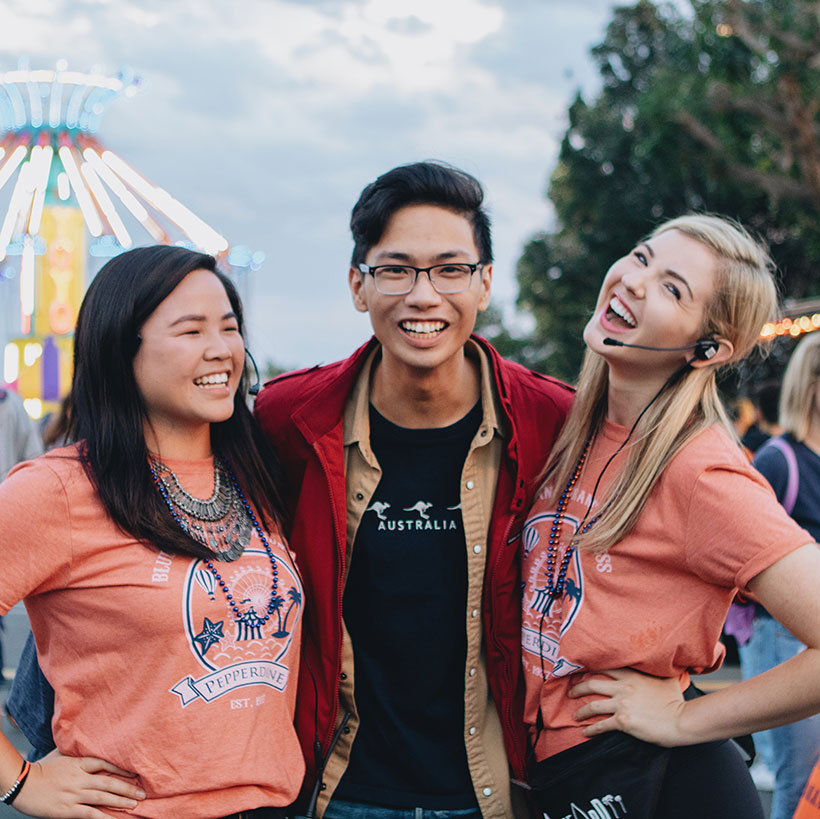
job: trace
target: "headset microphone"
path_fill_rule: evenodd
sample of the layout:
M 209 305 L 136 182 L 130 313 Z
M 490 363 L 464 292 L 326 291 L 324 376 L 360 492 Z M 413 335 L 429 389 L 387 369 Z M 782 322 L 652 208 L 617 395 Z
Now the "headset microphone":
M 627 347 L 655 351 L 680 351 L 692 349 L 695 359 L 705 361 L 711 359 L 718 351 L 718 342 L 711 338 L 704 338 L 700 339 L 693 344 L 677 347 L 658 347 L 636 344 L 632 344 L 607 337 L 603 339 L 603 344 L 609 346 Z
M 251 396 L 255 396 L 259 393 L 261 385 L 260 373 L 254 358 L 248 349 L 245 347 L 245 354 L 253 366 L 255 377 L 254 383 L 249 387 L 248 392 Z

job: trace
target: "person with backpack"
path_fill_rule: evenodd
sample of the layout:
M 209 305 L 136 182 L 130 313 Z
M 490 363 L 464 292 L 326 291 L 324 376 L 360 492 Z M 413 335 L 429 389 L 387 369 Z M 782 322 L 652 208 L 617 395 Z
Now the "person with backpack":
M 820 540 L 820 332 L 806 337 L 795 349 L 786 368 L 779 404 L 779 422 L 784 431 L 782 435 L 770 438 L 756 453 L 753 464 L 771 484 L 780 502 L 792 518 L 816 538 Z M 789 819 L 792 815 L 820 750 L 820 714 L 768 731 L 775 782 L 770 819 Z M 744 675 L 758 675 L 804 650 L 804 644 L 770 615 L 763 607 L 757 605 L 751 639 L 740 649 Z

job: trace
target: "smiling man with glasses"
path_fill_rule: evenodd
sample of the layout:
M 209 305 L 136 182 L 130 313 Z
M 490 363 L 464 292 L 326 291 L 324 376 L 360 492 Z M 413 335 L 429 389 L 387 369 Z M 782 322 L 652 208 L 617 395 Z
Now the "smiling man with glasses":
M 478 312 L 489 306 L 492 273 L 491 236 L 480 184 L 467 173 L 437 162 L 423 162 L 392 169 L 365 188 L 352 212 L 353 253 L 348 278 L 355 308 L 370 315 L 375 337 L 343 362 L 277 378 L 260 393 L 255 413 L 294 478 L 290 540 L 306 577 L 306 648 L 296 721 L 310 766 L 317 761 L 316 742 L 328 764 L 305 784 L 319 794 L 318 807 L 326 819 L 511 817 L 510 771 L 523 778 L 524 738 L 520 705 L 520 618 L 518 554 L 507 542 L 518 514 L 527 506 L 541 467 L 572 399 L 568 387 L 501 359 L 489 344 L 472 334 Z
M 503 359 L 487 342 L 472 334 L 478 312 L 489 305 L 492 269 L 490 228 L 480 184 L 470 175 L 441 163 L 423 162 L 394 168 L 366 187 L 352 211 L 353 254 L 348 275 L 354 306 L 370 315 L 375 336 L 345 361 L 280 376 L 264 386 L 254 410 L 266 436 L 277 446 L 285 476 L 288 540 L 302 573 L 306 604 L 295 722 L 309 768 L 303 791 L 308 814 L 330 819 L 506 819 L 513 816 L 510 777 L 525 778 L 520 647 L 520 576 L 518 548 L 510 540 L 537 487 L 540 471 L 570 406 L 570 388 Z M 19 672 L 22 705 L 13 714 L 42 753 L 50 746 L 48 687 L 37 668 L 32 644 Z

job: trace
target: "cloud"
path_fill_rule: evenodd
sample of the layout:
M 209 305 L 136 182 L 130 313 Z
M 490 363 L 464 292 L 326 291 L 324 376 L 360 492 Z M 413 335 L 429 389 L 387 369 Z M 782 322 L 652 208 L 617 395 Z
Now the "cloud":
M 594 86 L 596 76 L 586 51 L 603 34 L 609 0 L 386 0 L 119 0 L 0 0 L 0 70 L 12 68 L 27 54 L 32 66 L 50 67 L 63 56 L 76 71 L 99 65 L 111 73 L 128 64 L 147 79 L 145 92 L 133 99 L 115 101 L 103 118 L 100 140 L 237 244 L 266 252 L 266 265 L 246 281 L 252 342 L 259 355 L 296 366 L 341 357 L 369 333 L 367 319 L 353 310 L 347 293 L 346 274 L 351 245 L 348 230 L 349 211 L 364 184 L 395 164 L 426 158 L 441 158 L 474 173 L 485 185 L 495 228 L 495 297 L 508 306 L 515 299 L 514 265 L 529 233 L 547 225 L 551 214 L 543 193 L 563 128 L 567 103 L 577 86 Z

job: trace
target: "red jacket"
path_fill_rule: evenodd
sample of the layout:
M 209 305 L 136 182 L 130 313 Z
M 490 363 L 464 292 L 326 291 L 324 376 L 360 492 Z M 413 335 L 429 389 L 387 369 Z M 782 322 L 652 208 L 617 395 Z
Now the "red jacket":
M 296 724 L 310 772 L 315 768 L 317 739 L 326 755 L 337 721 L 339 675 L 341 671 L 343 575 L 346 546 L 346 507 L 343 417 L 346 402 L 361 368 L 377 341 L 373 339 L 344 361 L 286 374 L 269 381 L 256 399 L 255 414 L 269 440 L 276 446 L 285 474 L 285 504 L 291 515 L 287 534 L 303 576 L 306 604 L 303 626 L 303 654 L 297 698 Z M 496 388 L 510 434 L 499 471 L 494 506 L 487 539 L 489 551 L 486 565 L 482 609 L 488 680 L 503 728 L 507 753 L 517 778 L 524 777 L 525 740 L 520 652 L 521 612 L 519 549 L 507 544 L 516 519 L 527 511 L 539 476 L 573 399 L 569 386 L 503 359 L 484 339 L 473 337 L 490 356 Z

